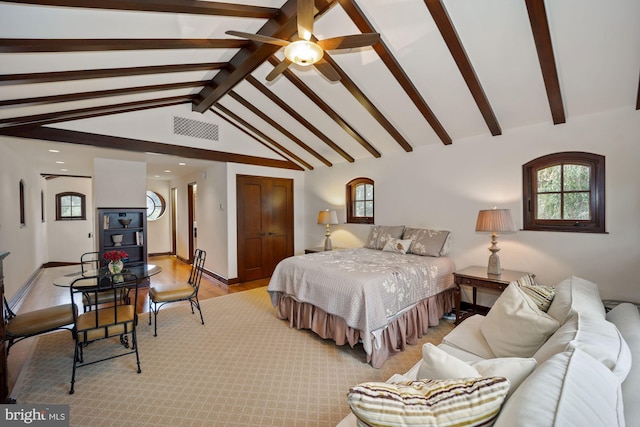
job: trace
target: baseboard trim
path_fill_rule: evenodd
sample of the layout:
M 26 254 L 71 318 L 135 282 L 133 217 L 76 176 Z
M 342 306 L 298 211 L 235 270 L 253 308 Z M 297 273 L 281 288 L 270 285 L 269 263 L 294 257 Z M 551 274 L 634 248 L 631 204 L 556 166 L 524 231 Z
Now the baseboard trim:
M 237 278 L 230 279 L 224 278 L 226 277 L 221 276 L 214 272 L 205 268 L 204 267 L 203 272 L 214 279 L 226 285 L 232 285 L 240 283 Z M 186 264 L 190 264 L 190 261 L 178 255 L 175 255 L 176 259 Z M 153 256 L 174 255 L 171 253 L 164 254 L 154 254 L 148 256 Z
M 7 302 L 10 308 L 14 313 L 18 311 L 25 298 L 29 293 L 31 289 L 35 284 L 37 278 L 42 271 L 45 267 L 43 266 L 37 269 L 27 280 L 16 292 Z

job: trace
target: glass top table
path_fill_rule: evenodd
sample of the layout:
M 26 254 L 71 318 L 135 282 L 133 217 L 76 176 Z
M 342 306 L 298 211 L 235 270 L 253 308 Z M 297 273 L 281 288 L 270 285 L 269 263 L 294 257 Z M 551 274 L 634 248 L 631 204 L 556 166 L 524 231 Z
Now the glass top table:
M 83 272 L 76 272 L 65 275 L 55 279 L 52 283 L 56 286 L 65 287 L 70 287 L 73 282 L 79 279 L 85 278 L 88 286 L 95 284 L 95 278 L 104 275 L 111 275 L 107 267 L 104 267 L 97 270 L 87 270 Z M 162 267 L 152 264 L 140 264 L 142 265 L 125 266 L 122 273 L 134 274 L 139 280 L 143 280 L 162 272 Z M 80 281 L 76 281 L 76 286 L 81 285 Z

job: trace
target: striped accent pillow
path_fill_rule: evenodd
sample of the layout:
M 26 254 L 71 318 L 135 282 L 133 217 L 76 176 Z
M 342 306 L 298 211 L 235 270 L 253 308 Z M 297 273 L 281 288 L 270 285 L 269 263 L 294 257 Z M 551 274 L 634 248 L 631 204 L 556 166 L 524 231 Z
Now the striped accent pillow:
M 546 313 L 548 310 L 552 302 L 555 295 L 555 288 L 550 286 L 533 286 L 523 285 L 519 284 L 520 288 L 524 294 L 532 300 L 540 310 Z
M 391 383 L 374 382 L 364 383 L 351 388 L 348 394 L 348 402 L 360 425 L 369 426 L 461 426 L 480 426 L 490 424 L 497 416 L 510 386 L 509 380 L 502 377 L 485 377 L 479 378 L 445 379 L 427 379 L 407 382 Z

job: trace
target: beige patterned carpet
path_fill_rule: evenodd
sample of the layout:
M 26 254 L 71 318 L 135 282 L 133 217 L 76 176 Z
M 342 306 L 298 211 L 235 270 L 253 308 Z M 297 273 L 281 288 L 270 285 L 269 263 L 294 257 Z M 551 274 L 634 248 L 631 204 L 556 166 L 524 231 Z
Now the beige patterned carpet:
M 20 403 L 70 404 L 71 426 L 335 426 L 349 411 L 345 396 L 349 387 L 364 381 L 384 381 L 393 374 L 406 372 L 421 356 L 421 345 L 425 342 L 439 343 L 442 337 L 452 329 L 452 322 L 442 321 L 440 326 L 431 329 L 418 345 L 388 360 L 380 370 L 365 363 L 365 355 L 360 345 L 353 349 L 348 346 L 338 347 L 331 341 L 324 341 L 311 332 L 290 329 L 287 323 L 276 318 L 265 288 L 253 290 L 202 301 L 205 326 L 200 325 L 198 314 L 192 316 L 188 305 L 176 304 L 163 308 L 159 315 L 158 337 L 154 337 L 146 313 L 141 316 L 138 328 L 138 339 L 142 373 L 135 373 L 135 356 L 130 355 L 78 369 L 74 395 L 68 395 L 72 366 L 73 344 L 69 331 L 62 331 L 40 337 L 11 394 Z M 103 340 L 89 345 L 85 352 L 85 359 L 90 359 L 92 354 L 104 354 L 122 348 L 113 341 Z

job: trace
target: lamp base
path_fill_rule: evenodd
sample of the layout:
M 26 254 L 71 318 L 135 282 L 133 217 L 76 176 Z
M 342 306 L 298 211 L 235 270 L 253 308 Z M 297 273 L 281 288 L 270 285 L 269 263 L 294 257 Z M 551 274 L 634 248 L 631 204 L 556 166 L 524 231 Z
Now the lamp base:
M 487 273 L 490 275 L 500 275 L 501 273 L 501 268 L 499 256 L 497 254 L 493 253 L 489 258 Z
M 325 239 L 324 247 L 324 251 L 331 251 L 332 249 L 332 243 L 329 236 L 328 235 Z

